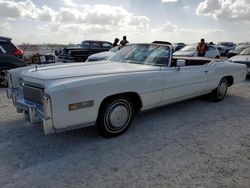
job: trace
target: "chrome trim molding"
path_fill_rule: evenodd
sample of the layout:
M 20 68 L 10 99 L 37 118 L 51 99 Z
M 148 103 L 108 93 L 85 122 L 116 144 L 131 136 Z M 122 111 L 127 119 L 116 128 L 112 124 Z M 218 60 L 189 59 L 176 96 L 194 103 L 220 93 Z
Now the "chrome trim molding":
M 44 95 L 43 98 L 43 110 L 44 112 L 47 116 L 47 118 L 43 118 L 42 121 L 44 132 L 45 135 L 52 134 L 56 132 L 55 128 L 53 126 L 52 114 L 51 101 L 49 96 L 48 95 Z
M 47 95 L 43 95 L 42 100 L 42 105 L 29 101 L 23 99 L 22 91 L 19 89 L 12 89 L 12 96 L 13 103 L 16 107 L 18 113 L 24 113 L 25 119 L 29 121 L 33 124 L 37 123 L 41 123 L 43 127 L 45 136 L 46 135 L 51 134 L 56 132 L 55 128 L 53 127 L 52 114 L 50 97 Z
M 93 126 L 97 123 L 95 122 L 88 122 L 90 123 L 79 124 L 81 125 L 76 125 L 65 128 L 55 129 L 55 132 L 58 133 L 59 133 L 72 130 L 83 128 Z
M 94 100 L 89 100 L 91 101 L 87 101 L 71 104 L 69 104 L 69 111 L 72 111 L 84 108 L 86 108 L 94 106 Z

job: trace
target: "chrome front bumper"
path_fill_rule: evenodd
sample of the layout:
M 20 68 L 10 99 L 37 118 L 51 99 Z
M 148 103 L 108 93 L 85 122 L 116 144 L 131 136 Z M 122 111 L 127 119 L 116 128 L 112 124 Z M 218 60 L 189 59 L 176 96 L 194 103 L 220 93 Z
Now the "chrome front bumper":
M 7 91 L 7 97 L 11 99 L 16 108 L 18 113 L 23 113 L 25 114 L 25 118 L 28 120 L 32 123 L 42 123 L 45 135 L 55 133 L 55 130 L 53 126 L 52 116 L 51 109 L 51 104 L 50 97 L 46 95 L 43 96 L 42 101 L 42 105 L 26 100 L 23 97 L 22 91 L 19 89 L 15 89 L 7 88 L 6 93 Z

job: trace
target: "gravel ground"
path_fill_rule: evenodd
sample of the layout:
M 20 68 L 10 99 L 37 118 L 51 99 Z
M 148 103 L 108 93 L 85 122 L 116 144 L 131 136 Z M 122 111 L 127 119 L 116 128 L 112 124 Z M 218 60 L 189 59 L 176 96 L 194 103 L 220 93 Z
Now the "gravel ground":
M 250 79 L 230 88 L 227 97 L 222 102 L 214 103 L 198 98 L 178 103 L 137 115 L 133 124 L 127 133 L 117 138 L 107 139 L 100 137 L 94 127 L 57 134 L 44 136 L 40 126 L 33 126 L 25 121 L 22 115 L 16 113 L 11 101 L 6 98 L 4 89 L 0 89 L 0 187 L 83 187 L 186 187 L 209 187 L 214 188 L 233 187 L 250 187 Z

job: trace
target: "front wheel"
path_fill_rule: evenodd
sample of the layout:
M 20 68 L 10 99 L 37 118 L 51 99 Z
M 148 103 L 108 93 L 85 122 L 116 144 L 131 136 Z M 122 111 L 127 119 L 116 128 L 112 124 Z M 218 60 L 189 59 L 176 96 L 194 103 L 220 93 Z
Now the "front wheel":
M 210 95 L 210 99 L 213 101 L 217 102 L 223 100 L 227 92 L 228 86 L 228 82 L 226 78 L 222 78 L 216 89 L 211 92 Z
M 97 124 L 99 133 L 104 137 L 113 137 L 118 136 L 122 134 L 127 131 L 127 130 L 131 124 L 135 113 L 135 110 L 133 102 L 131 99 L 125 96 L 117 96 L 103 102 L 103 104 L 102 104 L 99 112 Z

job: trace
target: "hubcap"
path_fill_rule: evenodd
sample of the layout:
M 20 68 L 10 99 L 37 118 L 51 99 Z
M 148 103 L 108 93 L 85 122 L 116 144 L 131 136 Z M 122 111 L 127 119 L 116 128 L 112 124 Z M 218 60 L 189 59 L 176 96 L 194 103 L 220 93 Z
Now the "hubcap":
M 105 114 L 104 124 L 107 130 L 112 133 L 118 133 L 125 129 L 128 126 L 132 116 L 132 110 L 130 105 L 126 100 L 122 99 L 118 99 L 118 100 L 113 102 L 107 109 L 106 113 Z
M 109 115 L 109 121 L 112 126 L 116 128 L 122 127 L 126 122 L 129 116 L 129 113 L 126 107 L 121 105 L 119 105 L 112 109 L 112 110 Z
M 227 90 L 227 83 L 226 82 L 222 82 L 219 87 L 218 90 L 218 97 L 220 98 L 224 97 L 225 94 Z

